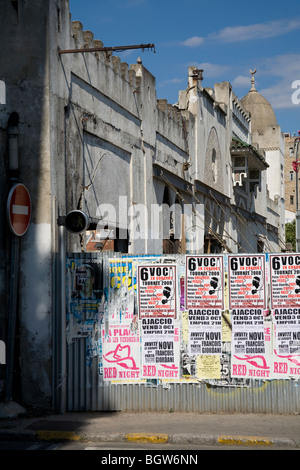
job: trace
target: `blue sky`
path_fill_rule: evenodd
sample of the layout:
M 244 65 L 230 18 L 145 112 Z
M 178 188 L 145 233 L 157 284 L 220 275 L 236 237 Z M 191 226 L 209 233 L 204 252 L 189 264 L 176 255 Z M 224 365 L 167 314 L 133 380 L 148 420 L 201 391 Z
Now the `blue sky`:
M 204 69 L 202 86 L 211 88 L 215 82 L 230 81 L 236 95 L 241 99 L 249 90 L 251 85 L 249 69 L 257 69 L 255 76 L 257 90 L 271 103 L 282 131 L 293 133 L 300 129 L 300 103 L 293 103 L 292 98 L 300 87 L 300 0 L 273 1 L 253 0 L 246 2 L 231 0 L 204 1 L 198 0 L 69 0 L 72 19 L 82 21 L 83 29 L 92 31 L 95 39 L 101 40 L 105 46 L 120 46 L 153 43 L 157 52 L 135 50 L 118 53 L 122 61 L 132 64 L 140 56 L 145 67 L 155 76 L 157 98 L 163 98 L 173 105 L 178 99 L 178 91 L 187 88 L 188 67 L 193 65 Z M 300 90 L 297 96 L 299 102 Z

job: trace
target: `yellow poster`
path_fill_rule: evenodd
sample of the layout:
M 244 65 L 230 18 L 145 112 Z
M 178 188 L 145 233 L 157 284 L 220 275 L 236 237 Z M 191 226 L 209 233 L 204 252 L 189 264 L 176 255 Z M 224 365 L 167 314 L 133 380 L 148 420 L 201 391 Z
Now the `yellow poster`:
M 197 357 L 197 378 L 202 379 L 220 379 L 220 356 L 218 355 L 200 355 L 198 356 Z

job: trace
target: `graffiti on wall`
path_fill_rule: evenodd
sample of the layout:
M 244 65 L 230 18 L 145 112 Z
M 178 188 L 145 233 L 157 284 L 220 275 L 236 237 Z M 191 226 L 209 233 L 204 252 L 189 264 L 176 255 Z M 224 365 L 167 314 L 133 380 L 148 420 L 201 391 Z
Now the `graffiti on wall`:
M 227 386 L 248 386 L 250 379 L 287 379 L 300 377 L 300 254 L 204 255 L 190 255 L 154 256 L 107 258 L 105 262 L 100 258 L 71 258 L 67 260 L 67 343 L 84 339 L 86 346 L 86 364 L 98 360 L 99 380 L 126 383 L 138 382 L 155 384 L 159 383 L 208 381 L 214 385 Z

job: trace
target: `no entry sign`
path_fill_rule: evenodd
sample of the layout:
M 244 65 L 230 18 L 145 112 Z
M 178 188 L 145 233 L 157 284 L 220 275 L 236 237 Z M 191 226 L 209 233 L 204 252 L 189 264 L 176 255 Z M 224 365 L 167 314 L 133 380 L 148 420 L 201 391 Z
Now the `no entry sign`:
M 17 236 L 21 236 L 25 234 L 28 228 L 30 223 L 31 211 L 31 205 L 30 196 L 28 191 L 26 187 L 21 183 L 17 183 L 12 187 L 8 196 L 7 205 L 7 215 L 10 228 L 13 234 Z

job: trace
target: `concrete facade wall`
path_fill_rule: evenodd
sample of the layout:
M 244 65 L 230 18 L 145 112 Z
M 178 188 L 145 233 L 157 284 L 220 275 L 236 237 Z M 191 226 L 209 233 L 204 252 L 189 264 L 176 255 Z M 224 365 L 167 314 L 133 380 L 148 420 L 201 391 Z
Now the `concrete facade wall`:
M 256 131 L 253 135 L 253 140 L 265 154 L 265 158 L 269 166 L 268 172 L 266 172 L 266 183 L 268 190 L 269 201 L 267 206 L 273 206 L 279 217 L 277 219 L 277 223 L 280 239 L 285 240 L 285 174 L 285 147 L 284 136 L 279 125 L 268 127 L 263 133 L 259 133 Z M 271 219 L 270 224 L 275 222 Z
M 48 35 L 49 29 L 48 0 L 27 2 L 1 2 L 0 9 L 2 46 L 6 52 L 0 56 L 0 72 L 6 84 L 6 104 L 1 113 L 1 128 L 4 135 L 0 154 L 6 159 L 6 172 L 1 173 L 6 181 L 1 187 L 7 190 L 12 184 L 7 171 L 7 147 L 5 147 L 7 123 L 11 113 L 16 112 L 19 116 L 19 165 L 18 178 L 29 190 L 33 209 L 30 228 L 20 243 L 19 296 L 18 302 L 19 318 L 19 328 L 16 333 L 20 338 L 20 363 L 24 369 L 21 380 L 24 402 L 45 403 L 50 405 L 51 389 L 51 322 L 52 316 L 51 271 L 51 166 L 49 131 L 50 125 L 49 102 L 49 72 Z M 1 249 L 8 249 L 8 260 L 11 241 L 11 236 L 7 232 L 6 243 L 1 243 Z M 2 279 L 1 284 L 5 283 L 5 296 L 9 290 L 9 278 Z
M 285 135 L 285 139 L 285 212 L 285 216 L 286 222 L 290 222 L 295 219 L 296 207 L 296 182 L 297 174 L 294 172 L 292 164 L 296 159 L 296 152 L 294 148 L 296 136 Z

